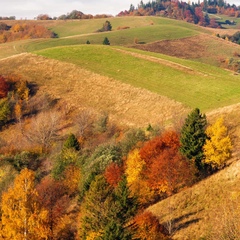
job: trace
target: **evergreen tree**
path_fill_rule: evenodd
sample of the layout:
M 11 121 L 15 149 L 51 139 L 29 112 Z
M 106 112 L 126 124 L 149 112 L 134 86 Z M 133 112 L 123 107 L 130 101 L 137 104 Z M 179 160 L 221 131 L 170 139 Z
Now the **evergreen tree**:
M 108 21 L 106 21 L 103 25 L 102 31 L 111 31 L 112 29 L 111 23 Z
M 202 161 L 203 157 L 203 147 L 205 143 L 206 139 L 206 135 L 205 131 L 207 123 L 206 117 L 205 114 L 201 114 L 199 109 L 197 108 L 190 113 L 186 119 L 181 131 L 180 141 L 181 145 L 180 148 L 180 152 L 189 159 L 195 161 L 195 165 L 199 170 L 203 170 L 204 165 Z
M 77 139 L 74 134 L 71 133 L 68 137 L 64 144 L 64 148 L 70 149 L 71 148 L 72 148 L 77 151 L 81 150 L 80 149 L 80 145 Z
M 0 128 L 4 126 L 6 123 L 9 117 L 10 113 L 10 107 L 7 99 L 5 97 L 4 99 L 0 99 Z
M 110 45 L 110 44 L 109 40 L 106 36 L 103 41 L 103 45 Z
M 103 175 L 97 175 L 95 179 L 91 184 L 89 189 L 84 198 L 82 206 L 80 231 L 80 235 L 81 239 L 88 239 L 89 236 L 97 236 L 101 239 L 108 240 L 128 240 L 132 239 L 132 235 L 130 231 L 126 226 L 130 219 L 134 217 L 137 209 L 136 198 L 130 197 L 130 193 L 127 182 L 125 177 L 114 190 L 106 181 Z

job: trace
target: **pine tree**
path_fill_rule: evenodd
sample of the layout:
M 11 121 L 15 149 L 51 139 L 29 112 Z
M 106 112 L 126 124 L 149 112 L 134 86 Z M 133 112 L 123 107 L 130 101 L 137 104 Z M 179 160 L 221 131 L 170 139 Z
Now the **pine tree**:
M 202 163 L 203 155 L 203 149 L 202 149 L 205 143 L 206 139 L 206 135 L 205 131 L 207 123 L 206 117 L 205 114 L 201 114 L 199 109 L 197 108 L 190 113 L 186 119 L 181 131 L 180 141 L 181 145 L 180 148 L 180 152 L 189 159 L 195 161 L 195 164 L 198 169 L 199 170 L 203 170 L 204 166 L 203 161 Z
M 80 145 L 77 139 L 74 134 L 71 133 L 68 137 L 64 144 L 64 148 L 70 149 L 71 148 L 75 149 L 77 151 L 81 150 L 80 149 Z
M 89 239 L 90 236 L 97 236 L 101 239 L 111 240 L 130 240 L 132 235 L 127 227 L 127 223 L 135 216 L 137 208 L 137 204 L 136 199 L 130 196 L 130 191 L 127 185 L 127 182 L 125 176 L 122 180 L 114 190 L 106 181 L 103 175 L 99 175 L 95 177 L 95 180 L 91 184 L 89 190 L 86 194 L 82 205 L 81 220 L 80 231 L 80 235 L 81 239 Z
M 106 36 L 103 41 L 103 45 L 110 45 L 110 42 L 108 38 Z

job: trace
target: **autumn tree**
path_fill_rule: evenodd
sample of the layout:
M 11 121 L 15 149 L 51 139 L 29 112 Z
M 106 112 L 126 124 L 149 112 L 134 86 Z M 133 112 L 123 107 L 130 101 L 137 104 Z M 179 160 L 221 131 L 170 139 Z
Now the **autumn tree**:
M 136 216 L 134 220 L 135 221 L 134 238 L 135 239 L 154 240 L 165 240 L 169 239 L 168 237 L 168 233 L 164 226 L 160 224 L 158 219 L 150 212 L 148 211 L 146 211 Z
M 142 159 L 141 158 L 139 154 L 139 150 L 137 149 L 135 149 L 131 152 L 130 152 L 127 158 L 126 163 L 126 168 L 125 172 L 127 179 L 128 184 L 131 185 L 133 182 L 138 181 L 139 177 L 140 179 L 140 174 L 142 171 L 145 165 L 145 161 Z
M 3 239 L 11 239 L 17 240 L 21 239 L 28 240 L 43 239 L 47 239 L 49 234 L 49 229 L 47 225 L 48 211 L 42 208 L 41 207 L 38 201 L 38 195 L 34 185 L 35 176 L 33 171 L 24 168 L 16 179 L 15 179 L 13 187 L 6 192 L 2 195 L 2 211 Z
M 231 157 L 231 153 L 232 145 L 226 126 L 224 126 L 223 118 L 219 118 L 214 124 L 209 126 L 206 130 L 207 138 L 205 145 L 203 147 L 205 159 L 204 160 L 205 163 L 211 165 L 213 169 L 218 169 L 223 167 L 228 159 Z
M 204 166 L 203 161 L 202 163 L 203 155 L 203 147 L 205 143 L 206 139 L 206 133 L 205 133 L 207 122 L 205 114 L 202 114 L 198 108 L 196 108 L 189 114 L 185 120 L 185 122 L 181 130 L 180 141 L 181 145 L 180 148 L 180 152 L 189 159 L 195 162 L 196 167 L 200 170 L 203 170 Z
M 57 238 L 61 236 L 61 231 L 62 231 L 66 228 L 66 224 L 64 220 L 64 216 L 66 215 L 66 210 L 69 205 L 70 200 L 68 196 L 66 195 L 67 191 L 66 187 L 59 181 L 54 180 L 50 177 L 45 177 L 37 187 L 38 197 L 39 201 L 43 207 L 49 211 L 47 222 L 50 229 L 49 238 L 52 239 L 59 239 Z
M 104 23 L 102 28 L 98 30 L 98 32 L 111 31 L 112 30 L 112 26 L 110 22 L 111 21 L 106 20 L 105 23 Z
M 113 162 L 111 163 L 107 166 L 105 170 L 104 175 L 108 184 L 114 187 L 116 187 L 120 181 L 123 174 L 123 170 L 121 166 L 117 163 Z
M 144 175 L 150 187 L 155 191 L 158 196 L 162 196 L 164 194 L 170 195 L 176 192 L 181 188 L 186 185 L 190 184 L 193 179 L 194 170 L 191 165 L 179 152 L 179 148 L 180 144 L 179 139 L 179 135 L 173 131 L 169 131 L 147 142 L 140 150 L 140 154 L 141 158 L 145 161 L 146 165 L 144 168 Z

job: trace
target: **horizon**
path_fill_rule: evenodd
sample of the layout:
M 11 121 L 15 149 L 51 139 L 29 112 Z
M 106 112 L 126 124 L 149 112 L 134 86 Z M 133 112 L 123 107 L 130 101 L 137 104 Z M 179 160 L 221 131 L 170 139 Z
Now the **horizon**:
M 1 7 L 0 14 L 1 17 L 9 17 L 13 16 L 17 19 L 34 19 L 41 14 L 46 14 L 53 18 L 54 17 L 58 17 L 65 14 L 69 13 L 74 10 L 82 11 L 85 14 L 90 14 L 94 15 L 99 14 L 106 14 L 110 15 L 115 16 L 122 11 L 129 10 L 131 4 L 137 7 L 141 0 L 133 0 L 129 1 L 125 0 L 116 3 L 114 0 L 104 0 L 100 1 L 92 0 L 88 0 L 86 3 L 82 0 L 77 1 L 73 0 L 68 1 L 66 0 L 61 0 L 56 4 L 54 0 L 38 0 L 34 2 L 27 0 L 9 0 Z M 226 2 L 230 4 L 235 4 L 236 6 L 240 5 L 238 0 L 230 0 Z M 148 1 L 142 1 L 145 3 Z

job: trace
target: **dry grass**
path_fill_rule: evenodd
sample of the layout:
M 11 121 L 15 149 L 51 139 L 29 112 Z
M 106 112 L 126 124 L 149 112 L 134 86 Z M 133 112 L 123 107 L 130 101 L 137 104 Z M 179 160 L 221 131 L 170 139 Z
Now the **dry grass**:
M 161 53 L 168 55 L 185 59 L 189 59 L 196 60 L 207 63 L 211 65 L 215 65 L 220 66 L 221 63 L 220 60 L 232 57 L 234 56 L 234 51 L 240 52 L 240 46 L 229 41 L 224 40 L 213 35 L 205 34 L 199 34 L 198 36 L 194 36 L 180 39 L 172 40 L 165 40 L 147 44 L 141 45 L 133 45 L 133 47 L 146 51 L 156 52 Z M 232 31 L 229 30 L 225 31 L 220 29 L 216 29 L 214 33 L 215 34 L 219 33 L 220 35 L 224 35 L 224 33 L 228 33 L 229 35 L 233 35 L 236 30 Z
M 237 239 L 223 236 L 225 231 L 237 230 L 239 229 L 230 229 L 239 223 L 239 212 L 236 212 L 237 210 L 236 206 L 239 206 L 239 202 L 240 166 L 240 138 L 240 104 L 233 105 L 218 109 L 207 113 L 207 118 L 210 124 L 222 115 L 225 119 L 225 123 L 228 127 L 229 131 L 234 147 L 233 157 L 229 162 L 229 166 L 212 176 L 206 179 L 194 186 L 150 207 L 149 210 L 159 217 L 160 221 L 170 228 L 173 235 L 173 239 L 186 240 L 209 239 L 207 240 Z M 239 199 L 235 199 L 237 195 Z
M 182 104 L 162 96 L 155 94 L 143 89 L 136 88 L 107 77 L 96 74 L 86 70 L 82 69 L 76 65 L 48 59 L 30 54 L 21 54 L 21 55 L 5 59 L 1 61 L 0 71 L 2 74 L 19 73 L 30 82 L 34 82 L 40 86 L 39 93 L 47 93 L 53 98 L 65 102 L 77 110 L 83 108 L 91 108 L 97 111 L 107 111 L 112 119 L 124 125 L 139 127 L 147 126 L 149 124 L 169 124 L 174 116 L 181 116 L 186 113 L 189 109 L 185 108 Z
M 209 239 L 213 239 L 211 237 L 216 224 L 216 216 L 223 215 L 225 210 L 223 207 L 226 200 L 231 201 L 239 190 L 240 176 L 240 161 L 237 161 L 225 169 L 194 186 L 176 195 L 158 203 L 150 207 L 149 210 L 159 217 L 160 221 L 168 225 L 172 224 L 173 239 L 186 240 Z M 216 240 L 221 238 L 215 237 Z M 219 215 L 215 215 L 217 211 Z

